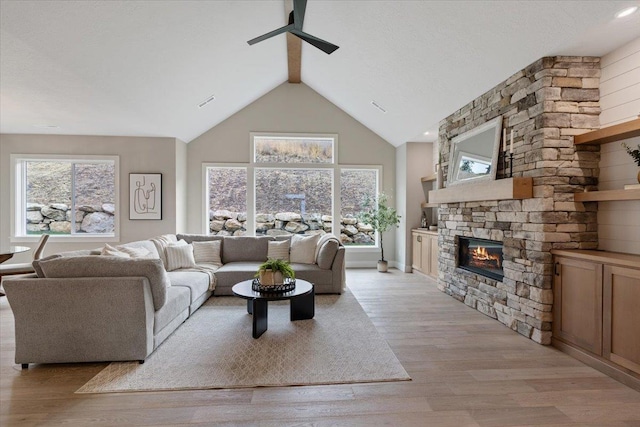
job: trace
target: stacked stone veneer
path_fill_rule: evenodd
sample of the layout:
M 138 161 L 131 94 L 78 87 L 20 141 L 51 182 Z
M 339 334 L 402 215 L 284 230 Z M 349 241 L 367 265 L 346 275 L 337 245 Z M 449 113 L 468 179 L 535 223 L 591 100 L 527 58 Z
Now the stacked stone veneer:
M 303 215 L 293 212 L 282 212 L 274 214 L 264 214 L 260 213 L 256 215 L 256 234 L 273 236 L 297 234 L 320 234 L 331 233 L 333 217 L 328 215 Z M 245 212 L 238 213 L 225 210 L 211 210 L 209 214 L 209 233 L 215 235 L 226 235 L 241 236 L 247 234 L 246 226 L 247 216 Z M 371 225 L 361 223 L 354 216 L 340 217 L 340 238 L 343 244 L 373 245 L 375 241 L 375 233 Z
M 522 200 L 491 200 L 469 203 L 453 203 L 439 206 L 439 240 L 440 246 L 438 287 L 448 294 L 539 343 L 549 344 L 551 339 L 553 264 L 551 250 L 555 248 L 592 249 L 597 247 L 596 203 L 574 203 L 574 193 L 597 188 L 599 147 L 573 145 L 573 136 L 599 127 L 599 93 L 600 59 L 591 57 L 546 57 L 537 61 L 454 113 L 440 123 L 439 141 L 442 158 L 449 160 L 450 139 L 500 115 L 508 136 L 514 130 L 514 158 L 513 177 L 533 177 L 534 198 Z M 458 235 L 496 240 L 504 243 L 504 281 L 498 281 L 456 268 Z M 501 161 L 498 170 L 498 179 L 505 177 L 505 168 Z M 442 163 L 446 177 L 448 163 Z
M 71 207 L 65 203 L 54 203 L 49 204 L 27 203 L 27 207 L 26 218 L 27 222 L 26 227 L 27 232 L 31 234 L 53 233 L 60 234 L 69 234 L 72 230 L 72 224 L 75 226 L 74 231 L 84 233 L 109 233 L 114 231 L 114 225 L 115 205 L 112 203 L 104 203 L 100 205 L 93 206 L 85 205 L 76 207 L 75 214 Z

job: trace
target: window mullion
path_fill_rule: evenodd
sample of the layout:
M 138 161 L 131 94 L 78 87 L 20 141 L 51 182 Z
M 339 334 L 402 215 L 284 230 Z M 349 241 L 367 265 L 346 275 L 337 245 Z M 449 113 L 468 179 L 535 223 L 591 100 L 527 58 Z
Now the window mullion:
M 75 162 L 71 164 L 71 207 L 70 212 L 71 210 L 70 227 L 70 234 L 76 234 L 76 226 L 75 222 L 76 214 L 75 208 L 76 192 L 76 185 L 75 181 L 76 171 L 76 164 Z

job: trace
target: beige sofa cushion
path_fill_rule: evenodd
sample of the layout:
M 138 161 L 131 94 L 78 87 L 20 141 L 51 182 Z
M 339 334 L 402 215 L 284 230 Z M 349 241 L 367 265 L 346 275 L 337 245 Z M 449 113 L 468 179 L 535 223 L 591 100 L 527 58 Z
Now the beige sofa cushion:
M 187 243 L 180 245 L 177 244 L 173 245 L 169 245 L 166 249 L 166 255 L 167 259 L 166 270 L 171 271 L 183 268 L 192 268 L 196 266 L 196 261 L 195 263 L 193 246 Z
M 155 310 L 159 309 L 166 303 L 167 293 L 167 288 L 170 284 L 167 274 L 160 259 L 139 259 L 97 256 L 80 256 L 78 257 L 62 257 L 39 261 L 39 265 L 44 277 L 49 278 L 101 277 L 146 277 L 149 281 Z
M 338 251 L 339 243 L 337 239 L 333 239 L 329 240 L 326 240 L 319 249 L 317 258 L 317 262 L 318 266 L 322 269 L 331 269 L 334 259 Z
M 297 234 L 292 236 L 291 240 L 290 257 L 290 261 L 293 263 L 312 264 L 316 264 L 316 250 L 317 244 L 321 236 L 319 235 L 310 235 L 306 236 Z
M 268 252 L 267 257 L 270 259 L 278 259 L 286 261 L 289 261 L 290 257 L 289 250 L 290 252 L 290 240 L 284 240 L 280 241 L 268 241 Z
M 221 254 L 221 247 L 222 241 L 217 240 L 215 241 L 193 241 L 191 244 L 193 245 L 195 262 L 199 264 L 201 263 L 205 263 L 217 265 L 222 265 Z
M 242 236 L 236 237 L 225 237 L 222 246 L 222 260 L 224 264 L 231 262 L 263 262 L 267 260 L 268 242 L 274 240 L 269 236 L 258 236 L 254 237 Z

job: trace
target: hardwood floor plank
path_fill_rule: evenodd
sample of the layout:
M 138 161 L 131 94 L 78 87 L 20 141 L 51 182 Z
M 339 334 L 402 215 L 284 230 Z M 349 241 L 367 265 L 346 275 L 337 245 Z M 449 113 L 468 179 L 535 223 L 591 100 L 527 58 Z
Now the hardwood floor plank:
M 103 363 L 52 365 L 33 365 L 24 372 L 13 360 L 15 345 L 12 312 L 5 298 L 0 298 L 0 426 L 123 426 L 127 425 L 218 426 L 412 426 L 499 427 L 503 426 L 608 427 L 640 427 L 640 394 L 552 348 L 538 345 L 493 320 L 440 292 L 431 278 L 392 270 L 385 275 L 369 269 L 351 269 L 346 272 L 349 287 L 411 377 L 412 381 L 400 382 L 222 390 L 199 390 L 98 394 L 77 394 L 73 393 L 107 365 Z

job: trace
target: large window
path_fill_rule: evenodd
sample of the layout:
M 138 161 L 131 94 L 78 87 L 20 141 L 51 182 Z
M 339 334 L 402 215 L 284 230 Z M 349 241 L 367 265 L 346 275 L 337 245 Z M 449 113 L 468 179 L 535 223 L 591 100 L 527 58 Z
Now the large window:
M 333 135 L 262 135 L 252 135 L 251 157 L 248 164 L 205 165 L 204 172 L 206 185 L 207 213 L 206 227 L 209 233 L 227 235 L 277 235 L 325 233 L 334 233 L 346 245 L 353 247 L 375 247 L 377 243 L 376 235 L 368 224 L 362 224 L 357 219 L 367 198 L 375 199 L 379 191 L 381 167 L 375 166 L 341 166 L 337 159 L 337 137 Z
M 378 194 L 379 182 L 379 169 L 351 168 L 342 168 L 340 172 L 341 228 L 341 239 L 345 245 L 357 245 L 372 246 L 376 245 L 376 236 L 371 225 L 361 223 L 357 218 L 366 206 L 367 200 L 376 200 Z
M 332 195 L 333 169 L 301 169 L 258 168 L 255 170 L 256 234 L 295 234 L 310 231 L 318 232 L 325 231 L 324 223 L 332 214 Z M 330 223 L 328 232 L 332 230 Z
M 246 235 L 247 203 L 247 167 L 222 167 L 212 166 L 207 168 L 208 208 L 208 233 L 223 235 Z
M 330 137 L 288 137 L 266 136 L 254 136 L 253 140 L 254 144 L 254 163 L 315 163 L 334 164 L 334 138 Z
M 118 193 L 117 188 L 118 166 L 118 157 L 93 157 L 23 156 L 15 155 L 11 157 L 15 175 L 15 185 L 14 232 L 14 237 L 27 237 L 35 235 L 47 234 L 64 236 L 87 237 L 92 236 L 117 237 Z

